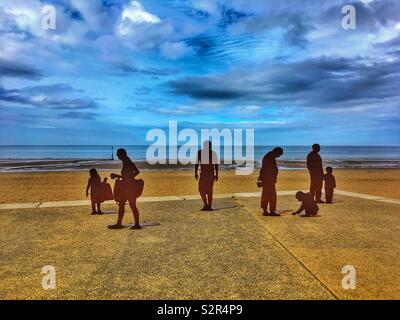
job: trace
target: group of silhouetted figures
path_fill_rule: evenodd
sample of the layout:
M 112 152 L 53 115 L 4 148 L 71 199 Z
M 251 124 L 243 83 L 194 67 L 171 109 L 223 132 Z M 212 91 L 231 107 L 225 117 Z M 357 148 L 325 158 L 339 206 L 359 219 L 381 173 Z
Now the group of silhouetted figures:
M 136 179 L 136 177 L 140 172 L 132 160 L 128 156 L 126 150 L 121 148 L 117 150 L 117 156 L 122 162 L 123 166 L 120 175 L 114 173 L 110 174 L 112 179 L 116 179 L 113 193 L 106 177 L 101 183 L 101 179 L 96 169 L 92 169 L 89 171 L 90 175 L 86 190 L 86 195 L 88 196 L 90 192 L 92 207 L 92 214 L 104 214 L 101 210 L 101 203 L 105 201 L 114 199 L 119 204 L 118 218 L 116 224 L 107 226 L 111 229 L 121 229 L 124 227 L 122 223 L 125 212 L 125 204 L 128 202 L 131 208 L 135 222 L 131 229 L 141 229 L 139 217 L 139 212 L 136 203 L 138 197 L 142 194 L 144 187 L 144 183 L 142 179 Z
M 132 211 L 135 222 L 131 229 L 141 229 L 139 218 L 139 213 L 136 203 L 138 197 L 142 194 L 144 187 L 143 179 L 135 179 L 140 172 L 134 163 L 128 156 L 125 149 L 117 149 L 117 156 L 122 162 L 123 166 L 120 175 L 112 173 L 111 178 L 116 179 L 113 191 L 106 178 L 102 181 L 96 169 L 91 169 L 86 191 L 86 197 L 90 192 L 92 207 L 92 214 L 104 214 L 101 210 L 101 203 L 107 200 L 115 200 L 119 206 L 117 224 L 109 225 L 109 229 L 120 229 L 124 227 L 122 223 L 125 211 L 125 206 L 128 201 Z M 332 167 L 327 167 L 324 175 L 322 160 L 319 154 L 320 145 L 314 144 L 311 151 L 307 156 L 307 165 L 310 175 L 310 190 L 308 194 L 298 190 L 295 196 L 301 204 L 300 208 L 292 215 L 300 214 L 304 210 L 307 217 L 316 216 L 319 209 L 317 203 L 325 203 L 321 200 L 323 183 L 325 188 L 325 197 L 326 203 L 332 203 L 334 190 L 336 183 Z M 213 191 L 214 182 L 218 181 L 218 161 L 216 153 L 212 149 L 211 141 L 205 141 L 202 149 L 198 151 L 195 167 L 195 177 L 199 185 L 199 192 L 203 202 L 202 211 L 212 211 Z M 257 183 L 257 187 L 262 187 L 261 204 L 264 216 L 280 216 L 276 209 L 277 201 L 276 185 L 279 172 L 276 159 L 283 155 L 284 150 L 280 147 L 276 147 L 263 157 L 262 164 Z M 197 173 L 200 166 L 200 175 Z
M 323 168 L 322 159 L 319 154 L 320 148 L 320 144 L 314 144 L 311 151 L 307 156 L 307 167 L 310 174 L 310 186 L 309 193 L 298 191 L 295 196 L 298 201 L 301 202 L 301 206 L 293 215 L 299 214 L 304 211 L 306 217 L 316 216 L 319 209 L 317 203 L 324 203 L 321 198 L 322 194 L 322 188 L 325 181 L 325 197 L 326 203 L 332 203 L 334 190 L 336 183 L 332 167 L 327 167 L 325 175 Z M 262 167 L 258 179 L 258 186 L 262 187 L 261 202 L 261 206 L 264 216 L 281 216 L 276 210 L 277 200 L 276 186 L 279 171 L 276 160 L 283 154 L 283 150 L 280 146 L 272 150 L 265 155 L 262 162 Z
M 301 202 L 301 206 L 293 215 L 299 214 L 305 210 L 305 216 L 309 217 L 316 216 L 319 209 L 317 203 L 324 203 L 321 198 L 322 194 L 322 188 L 325 181 L 325 191 L 326 203 L 332 203 L 334 190 L 336 183 L 332 167 L 327 167 L 325 175 L 323 168 L 322 159 L 319 154 L 320 148 L 320 144 L 314 144 L 311 151 L 307 157 L 307 165 L 310 175 L 310 190 L 308 194 L 298 190 L 295 196 L 298 201 Z M 276 185 L 279 172 L 276 159 L 283 155 L 283 150 L 280 146 L 270 151 L 263 157 L 262 164 L 257 183 L 257 187 L 262 187 L 261 202 L 261 206 L 264 216 L 280 216 L 276 209 L 277 205 L 277 196 Z M 216 153 L 212 150 L 210 141 L 205 141 L 203 149 L 198 152 L 195 168 L 195 177 L 199 182 L 199 191 L 204 205 L 202 211 L 212 211 L 213 187 L 214 182 L 218 181 L 218 162 Z M 201 169 L 200 178 L 198 174 L 198 168 L 200 164 Z

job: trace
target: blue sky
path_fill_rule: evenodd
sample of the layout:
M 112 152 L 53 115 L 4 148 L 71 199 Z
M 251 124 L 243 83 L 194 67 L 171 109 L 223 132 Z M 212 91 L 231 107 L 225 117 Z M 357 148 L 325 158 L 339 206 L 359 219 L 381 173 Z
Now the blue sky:
M 328 1 L 189 0 L 185 1 L 75 0 L 42 1 L 1 0 L 0 8 L 0 144 L 143 144 L 149 128 L 165 128 L 170 120 L 178 121 L 180 128 L 254 128 L 256 143 L 267 145 L 304 145 L 316 142 L 326 145 L 400 145 L 400 0 Z M 346 30 L 341 27 L 343 5 L 351 3 L 356 9 L 356 30 Z M 56 7 L 56 30 L 42 29 L 42 7 L 47 3 Z

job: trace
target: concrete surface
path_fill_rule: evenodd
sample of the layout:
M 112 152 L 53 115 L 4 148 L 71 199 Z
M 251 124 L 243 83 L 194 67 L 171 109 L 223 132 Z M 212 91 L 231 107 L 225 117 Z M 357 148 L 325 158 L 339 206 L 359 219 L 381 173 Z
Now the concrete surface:
M 238 199 L 238 203 L 244 206 L 251 216 L 262 225 L 266 232 L 271 236 L 298 260 L 318 279 L 340 299 L 400 299 L 400 274 L 399 270 L 400 246 L 400 214 L 398 205 L 379 201 L 373 201 L 351 197 L 335 196 L 339 201 L 335 204 L 319 204 L 319 218 L 302 218 L 298 216 L 292 216 L 290 212 L 279 217 L 263 217 L 259 205 L 259 200 L 254 198 L 244 198 Z M 342 286 L 342 279 L 344 275 L 341 271 L 344 265 L 352 265 L 356 271 L 356 290 L 344 290 Z M 278 208 L 291 208 L 293 212 L 298 209 L 299 203 L 292 195 L 278 198 Z
M 105 227 L 115 222 L 117 214 L 110 214 L 91 216 L 86 200 L 76 202 L 17 204 L 10 204 L 2 209 L 0 223 L 0 299 L 260 299 L 400 299 L 400 277 L 398 265 L 400 254 L 400 219 L 398 202 L 384 198 L 352 193 L 336 196 L 337 204 L 320 204 L 320 218 L 302 218 L 285 213 L 280 217 L 262 217 L 258 198 L 246 195 L 220 195 L 213 204 L 222 209 L 211 212 L 201 212 L 202 201 L 179 197 L 152 197 L 138 204 L 142 221 L 159 221 L 162 225 L 140 230 L 110 230 Z M 54 265 L 57 273 L 57 289 L 44 291 L 41 286 L 42 277 L 41 268 L 46 265 Z M 342 286 L 342 267 L 352 265 L 356 271 L 356 290 L 345 290 Z M 278 208 L 297 210 L 299 203 L 293 198 L 293 191 L 278 197 Z M 127 209 L 124 223 L 132 222 L 132 213 Z M 105 204 L 104 210 L 116 209 L 115 204 Z

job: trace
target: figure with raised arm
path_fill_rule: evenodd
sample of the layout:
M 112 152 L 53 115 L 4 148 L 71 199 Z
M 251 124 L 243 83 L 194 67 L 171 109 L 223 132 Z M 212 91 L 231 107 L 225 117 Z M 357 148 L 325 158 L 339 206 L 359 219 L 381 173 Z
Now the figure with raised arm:
M 118 219 L 116 224 L 107 226 L 111 229 L 122 229 L 123 227 L 122 223 L 125 211 L 125 205 L 128 200 L 134 217 L 135 224 L 130 229 L 141 229 L 139 222 L 139 212 L 136 203 L 137 197 L 141 194 L 142 190 L 137 189 L 143 189 L 143 185 L 140 185 L 139 181 L 144 182 L 141 180 L 135 180 L 135 178 L 140 172 L 137 168 L 134 162 L 129 158 L 125 149 L 121 148 L 117 150 L 117 157 L 122 161 L 123 165 L 120 175 L 112 173 L 111 178 L 113 179 L 118 178 L 120 185 L 118 193 L 114 192 L 116 200 L 118 199 L 119 210 L 118 213 Z

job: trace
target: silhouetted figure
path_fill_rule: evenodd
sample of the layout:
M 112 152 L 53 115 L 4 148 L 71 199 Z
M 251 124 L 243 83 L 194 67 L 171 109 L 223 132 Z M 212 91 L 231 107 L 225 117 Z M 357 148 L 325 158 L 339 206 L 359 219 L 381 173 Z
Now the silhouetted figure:
M 333 170 L 333 168 L 331 167 L 327 167 L 326 169 L 326 173 L 324 176 L 324 183 L 325 195 L 326 203 L 332 203 L 333 198 L 334 190 L 336 187 L 336 181 L 334 175 L 332 174 Z
M 283 148 L 278 147 L 270 151 L 263 157 L 262 164 L 258 179 L 258 185 L 262 185 L 261 206 L 263 210 L 263 216 L 281 216 L 276 212 L 277 198 L 277 194 L 275 185 L 277 181 L 278 171 L 277 163 L 276 158 L 280 157 L 283 153 Z M 269 205 L 269 211 L 267 210 Z
M 300 207 L 297 211 L 292 213 L 294 215 L 299 214 L 304 210 L 305 210 L 305 214 L 304 216 L 308 217 L 317 215 L 319 209 L 313 198 L 309 193 L 305 193 L 300 191 L 298 191 L 295 196 L 297 200 L 301 202 L 301 206 Z
M 310 185 L 310 196 L 314 198 L 317 203 L 324 203 L 321 199 L 323 182 L 324 174 L 323 169 L 322 160 L 319 154 L 320 148 L 320 144 L 315 144 L 312 146 L 312 150 L 307 156 L 307 168 L 308 168 L 311 180 Z
M 212 147 L 211 141 L 205 141 L 203 144 L 203 149 L 199 150 L 197 156 L 195 167 L 195 179 L 199 181 L 199 192 L 203 201 L 203 206 L 202 211 L 212 211 L 213 192 L 213 188 L 214 182 L 218 181 L 218 161 L 216 153 L 211 149 Z M 201 171 L 199 179 L 198 171 L 199 163 Z
M 89 170 L 90 177 L 87 184 L 86 191 L 86 197 L 90 196 L 89 195 L 89 189 L 90 191 L 91 202 L 92 208 L 92 215 L 99 214 L 103 214 L 100 207 L 102 202 L 105 200 L 103 200 L 102 187 L 101 178 L 96 169 L 94 168 Z M 97 206 L 97 212 L 96 209 L 96 204 Z
M 139 222 L 139 212 L 137 208 L 136 203 L 137 198 L 141 193 L 143 191 L 138 189 L 143 188 L 143 180 L 135 180 L 135 178 L 140 172 L 130 158 L 129 158 L 125 149 L 117 149 L 117 157 L 122 161 L 123 165 L 121 172 L 121 175 L 111 174 L 112 179 L 118 178 L 119 180 L 120 187 L 118 191 L 118 194 L 114 194 L 115 198 L 118 199 L 119 210 L 118 215 L 118 219 L 116 224 L 107 226 L 111 229 L 119 229 L 123 228 L 122 223 L 125 211 L 125 205 L 128 200 L 135 220 L 135 225 L 130 229 L 141 229 Z

